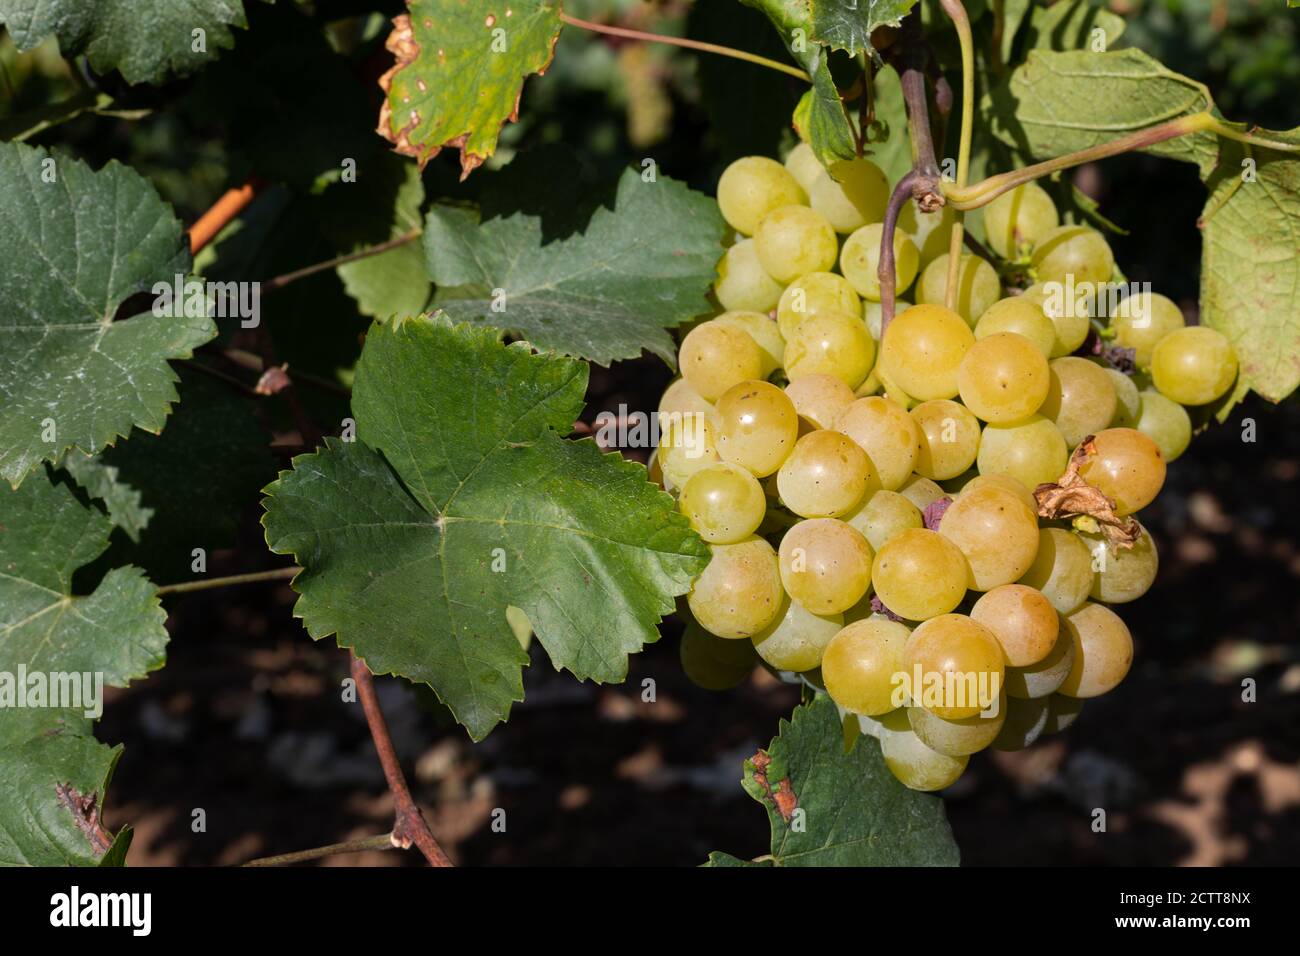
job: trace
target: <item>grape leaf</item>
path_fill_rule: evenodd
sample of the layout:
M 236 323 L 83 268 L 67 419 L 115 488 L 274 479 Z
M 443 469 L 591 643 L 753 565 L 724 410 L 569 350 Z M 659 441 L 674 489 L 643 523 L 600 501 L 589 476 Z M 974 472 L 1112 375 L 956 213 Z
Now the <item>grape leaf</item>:
M 72 445 L 91 455 L 135 427 L 159 432 L 175 399 L 175 375 L 165 360 L 190 357 L 194 348 L 215 336 L 215 326 L 207 316 L 159 317 L 148 312 L 120 321 L 112 321 L 123 301 L 160 280 L 170 283 L 189 269 L 190 257 L 179 222 L 146 180 L 114 161 L 97 173 L 81 162 L 21 144 L 0 144 L 0 336 L 0 397 L 6 412 L 0 420 L 0 475 L 16 487 L 41 459 L 56 460 Z
M 76 449 L 71 449 L 59 463 L 89 496 L 103 501 L 112 524 L 122 529 L 132 541 L 138 543 L 153 514 L 153 509 L 143 506 L 140 491 L 120 476 L 118 469 L 104 462 L 102 456 L 88 456 Z
M 875 52 L 870 40 L 872 32 L 879 26 L 898 26 L 917 0 L 807 0 L 810 11 L 810 38 L 835 50 L 843 50 L 854 56 L 861 52 Z
M 187 74 L 199 68 L 220 49 L 228 49 L 235 45 L 231 27 L 247 27 L 243 0 L 187 0 L 182 4 L 169 0 L 0 0 L 0 24 L 6 25 L 20 52 L 30 50 L 50 36 L 57 36 L 63 56 L 85 54 L 96 71 L 107 72 L 116 68 L 129 83 L 161 83 L 170 73 Z M 195 31 L 202 31 L 204 49 L 196 50 Z
M 644 467 L 603 452 L 592 442 L 563 440 L 583 404 L 588 368 L 580 362 L 503 344 L 496 330 L 452 324 L 442 316 L 373 325 L 359 363 L 353 397 L 358 442 L 328 440 L 324 449 L 301 457 L 266 490 L 264 526 L 271 551 L 294 554 L 304 569 L 292 583 L 300 597 L 295 610 L 314 639 L 336 634 L 339 645 L 354 648 L 375 673 L 395 673 L 430 686 L 475 739 L 482 739 L 522 696 L 521 666 L 528 660 L 507 621 L 507 606 L 521 608 L 555 667 L 601 682 L 625 679 L 628 655 L 658 637 L 654 626 L 707 563 L 708 550 L 676 511 L 670 498 L 647 482 Z
M 1002 7 L 1002 16 L 1003 20 L 1000 53 L 1003 64 L 1010 63 L 1017 35 L 1029 12 L 1033 5 L 1032 0 L 1003 0 Z
M 450 317 L 516 330 L 535 345 L 606 364 L 650 350 L 671 365 L 675 362 L 674 342 L 666 330 L 705 312 L 725 227 L 714 200 L 661 175 L 647 183 L 635 169 L 624 171 L 608 209 L 598 203 L 581 227 L 569 233 L 576 204 L 539 195 L 539 206 L 506 214 L 512 203 L 518 208 L 519 184 L 530 186 L 532 194 L 549 179 L 531 177 L 526 153 L 483 195 L 481 214 L 461 206 L 437 205 L 428 213 L 423 243 L 430 278 L 439 286 L 435 301 Z
M 779 734 L 767 749 L 745 763 L 743 785 L 747 792 L 767 809 L 772 834 L 770 862 L 780 866 L 893 866 L 958 865 L 958 852 L 939 797 L 910 790 L 896 780 L 885 765 L 877 741 L 862 735 L 846 753 L 843 727 L 835 704 L 821 693 L 810 702 L 796 708 L 790 720 L 781 720 Z M 742 865 L 736 858 L 714 853 L 708 865 Z
M 460 148 L 463 179 L 494 152 L 502 125 L 517 118 L 523 80 L 532 73 L 543 73 L 551 61 L 561 26 L 559 0 L 514 0 L 509 4 L 481 3 L 470 13 L 462 0 L 409 0 L 410 13 L 397 16 L 386 45 L 398 60 L 379 82 L 386 93 L 377 130 L 402 154 L 416 157 L 422 167 L 446 145 Z
M 1076 50 L 1085 49 L 1091 52 L 1106 52 L 1122 34 L 1126 25 L 1123 18 L 1086 0 L 1063 0 L 1048 7 L 1033 7 L 1027 32 L 1027 41 L 1030 48 L 1061 50 Z M 1101 30 L 1100 38 L 1093 35 L 1093 30 Z M 1096 49 L 1100 40 L 1100 49 Z

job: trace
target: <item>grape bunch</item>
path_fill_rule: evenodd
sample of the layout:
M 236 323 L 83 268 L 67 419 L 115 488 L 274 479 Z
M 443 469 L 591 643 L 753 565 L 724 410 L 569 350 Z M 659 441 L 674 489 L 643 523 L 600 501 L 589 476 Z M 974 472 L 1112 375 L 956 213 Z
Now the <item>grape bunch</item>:
M 736 234 L 717 267 L 717 314 L 692 325 L 680 343 L 679 377 L 661 396 L 659 441 L 650 469 L 713 552 L 689 596 L 681 655 L 687 674 L 703 687 L 722 689 L 739 683 L 757 662 L 822 690 L 879 741 L 886 764 L 901 782 L 917 791 L 946 788 L 964 772 L 971 754 L 988 747 L 1015 751 L 1071 724 L 1086 701 L 1119 685 L 1135 654 L 1130 631 L 1111 606 L 1135 600 L 1151 587 L 1158 565 L 1156 544 L 1135 516 L 1155 498 L 1194 430 L 1186 406 L 1206 406 L 1230 392 L 1238 372 L 1232 346 L 1219 332 L 1186 324 L 1176 304 L 1147 290 L 1112 300 L 1115 260 L 1103 235 L 1087 226 L 1063 224 L 1048 192 L 1031 182 L 992 201 L 983 212 L 989 258 L 962 254 L 954 309 L 945 306 L 952 214 L 905 211 L 894 238 L 896 292 L 911 292 L 881 336 L 879 253 L 890 184 L 869 159 L 839 164 L 833 179 L 804 144 L 781 163 L 767 157 L 744 157 L 726 168 L 718 187 L 719 211 Z M 1003 275 L 1027 280 L 1004 290 Z

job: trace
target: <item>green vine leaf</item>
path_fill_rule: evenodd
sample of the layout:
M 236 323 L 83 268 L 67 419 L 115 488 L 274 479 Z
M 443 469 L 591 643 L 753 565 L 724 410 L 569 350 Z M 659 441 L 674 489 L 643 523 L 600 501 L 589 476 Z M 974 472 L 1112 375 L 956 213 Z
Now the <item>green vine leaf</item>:
M 1108 51 L 1124 32 L 1126 24 L 1123 18 L 1086 0 L 1064 0 L 1047 7 L 1036 6 L 1032 8 L 1027 35 L 1029 48 L 1060 50 L 1086 50 L 1095 53 Z M 1093 32 L 1100 31 L 1100 37 Z
M 374 325 L 368 335 L 352 393 L 358 442 L 328 441 L 323 450 L 294 459 L 294 467 L 266 489 L 264 525 L 271 550 L 294 554 L 304 569 L 292 583 L 300 597 L 295 610 L 314 639 L 336 634 L 339 645 L 353 648 L 376 673 L 394 673 L 429 685 L 476 740 L 484 737 L 523 695 L 520 669 L 528 660 L 508 622 L 507 608 L 522 609 L 554 665 L 600 683 L 625 679 L 628 655 L 657 639 L 656 625 L 706 564 L 709 552 L 663 492 L 647 482 L 644 467 L 602 452 L 594 442 L 563 440 L 583 405 L 588 370 L 584 363 L 501 343 L 499 332 L 434 317 Z
M 872 32 L 879 26 L 898 26 L 915 4 L 917 0 L 809 0 L 811 39 L 833 49 L 845 51 L 854 56 L 863 52 L 870 54 L 875 51 L 870 41 Z
M 73 448 L 58 463 L 90 497 L 101 500 L 112 523 L 123 530 L 131 541 L 137 543 L 154 513 L 153 509 L 143 506 L 141 492 L 120 475 L 119 469 L 105 462 L 102 456 L 88 456 Z
M 193 349 L 216 336 L 215 324 L 206 316 L 157 316 L 148 311 L 114 322 L 123 302 L 161 281 L 171 284 L 189 271 L 190 255 L 180 223 L 144 177 L 113 161 L 96 173 L 82 162 L 21 144 L 0 144 L 0 330 L 5 346 L 0 352 L 0 475 L 15 487 L 43 460 L 55 461 L 71 446 L 92 455 L 136 427 L 158 433 L 176 397 L 176 377 L 166 360 L 191 357 Z
M 462 0 L 407 0 L 410 13 L 397 16 L 386 46 L 398 62 L 379 80 L 386 97 L 381 109 L 378 132 L 392 143 L 397 152 L 417 158 L 421 166 L 447 146 L 460 148 L 463 179 L 494 152 L 503 123 L 517 119 L 523 81 L 531 74 L 543 74 L 550 63 L 561 27 L 559 0 L 513 0 L 509 3 L 481 3 L 470 13 Z
M 821 693 L 810 702 L 796 708 L 790 720 L 781 720 L 779 734 L 768 748 L 745 762 L 743 784 L 746 791 L 767 810 L 771 831 L 771 856 L 757 863 L 784 866 L 899 866 L 958 865 L 958 852 L 939 797 L 910 790 L 896 780 L 884 763 L 877 740 L 861 735 L 846 753 L 844 730 L 835 704 Z M 725 854 L 712 853 L 709 866 L 751 865 Z
M 725 229 L 715 200 L 661 175 L 648 183 L 635 169 L 625 171 L 607 205 L 560 187 L 550 196 L 537 193 L 537 186 L 555 181 L 539 173 L 557 160 L 554 154 L 533 158 L 524 153 L 483 191 L 480 210 L 438 204 L 428 213 L 423 241 L 429 275 L 439 288 L 434 302 L 453 318 L 517 331 L 539 348 L 551 349 L 606 365 L 615 360 L 633 358 L 646 349 L 674 365 L 675 345 L 667 330 L 705 312 Z M 572 165 L 563 173 L 576 183 L 581 179 Z

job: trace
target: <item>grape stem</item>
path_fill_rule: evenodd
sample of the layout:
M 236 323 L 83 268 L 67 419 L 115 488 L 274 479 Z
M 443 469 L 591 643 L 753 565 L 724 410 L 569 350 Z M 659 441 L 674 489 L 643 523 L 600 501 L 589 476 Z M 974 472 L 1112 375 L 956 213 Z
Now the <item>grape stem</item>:
M 422 230 L 417 227 L 393 239 L 302 268 L 261 282 L 260 291 L 264 294 L 276 291 L 293 282 L 337 267 L 349 263 L 385 253 L 414 241 L 422 236 Z
M 895 260 L 893 238 L 902 208 L 913 197 L 913 189 L 923 180 L 915 169 L 902 176 L 895 187 L 888 204 L 882 226 L 882 242 L 879 255 L 877 276 L 881 294 L 881 316 L 880 339 L 883 344 L 885 332 L 894 315 L 896 303 Z
M 602 24 L 580 19 L 561 12 L 560 19 L 569 26 L 607 35 L 646 42 L 657 42 L 734 58 L 782 72 L 807 82 L 812 82 L 808 74 L 799 68 L 748 52 L 716 44 Z
M 209 243 L 233 220 L 249 205 L 265 184 L 255 175 L 240 186 L 229 190 L 191 226 L 188 231 L 190 242 L 191 254 L 196 254 Z
M 250 573 L 185 582 L 158 587 L 156 592 L 159 596 L 171 594 L 185 593 L 241 584 L 283 579 L 292 577 L 302 570 L 299 566 L 286 567 L 267 571 Z
M 974 48 L 969 19 L 961 0 L 940 0 L 941 5 L 953 22 L 959 37 L 962 67 L 962 98 L 961 121 L 956 178 L 958 188 L 965 186 L 968 174 L 969 157 L 973 126 L 974 100 Z M 959 206 L 951 231 L 945 301 L 946 308 L 955 310 L 959 278 L 964 227 L 964 216 Z
M 245 867 L 259 867 L 288 865 L 318 859 L 332 855 L 370 850 L 384 850 L 397 848 L 392 832 L 382 835 L 357 839 L 289 853 L 254 859 L 241 865 Z

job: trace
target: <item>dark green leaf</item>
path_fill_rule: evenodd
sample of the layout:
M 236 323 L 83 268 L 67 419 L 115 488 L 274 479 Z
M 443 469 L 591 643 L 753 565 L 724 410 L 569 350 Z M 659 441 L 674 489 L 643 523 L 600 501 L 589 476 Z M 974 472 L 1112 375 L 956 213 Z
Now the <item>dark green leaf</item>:
M 812 39 L 833 49 L 846 51 L 852 55 L 875 52 L 870 41 L 872 32 L 879 26 L 898 26 L 917 0 L 807 0 L 811 15 L 810 26 Z

